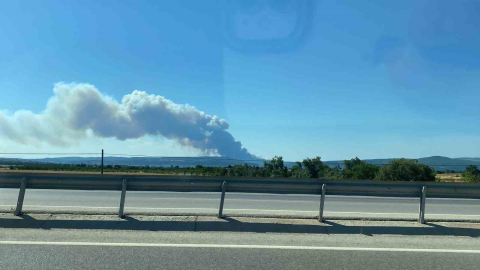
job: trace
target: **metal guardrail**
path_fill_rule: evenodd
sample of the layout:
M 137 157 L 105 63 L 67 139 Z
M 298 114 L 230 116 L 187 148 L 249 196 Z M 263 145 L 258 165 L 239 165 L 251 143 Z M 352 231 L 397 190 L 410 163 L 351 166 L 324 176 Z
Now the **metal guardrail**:
M 425 207 L 425 200 L 428 189 L 428 197 L 435 198 L 465 198 L 480 199 L 480 184 L 452 183 L 424 182 L 391 182 L 356 180 L 293 179 L 289 178 L 248 178 L 218 177 L 205 177 L 174 175 L 160 175 L 106 174 L 102 175 L 94 174 L 36 173 L 17 171 L 18 172 L 0 172 L 0 188 L 20 188 L 15 214 L 20 216 L 26 189 L 57 189 L 80 190 L 116 190 L 121 191 L 121 197 L 119 211 L 119 216 L 124 217 L 124 210 L 126 191 L 162 191 L 185 192 L 221 192 L 221 196 L 218 216 L 222 217 L 223 206 L 226 192 L 290 194 L 321 194 L 319 213 L 319 221 L 323 223 L 323 210 L 326 195 L 398 197 L 420 197 L 419 216 L 418 222 L 424 223 Z

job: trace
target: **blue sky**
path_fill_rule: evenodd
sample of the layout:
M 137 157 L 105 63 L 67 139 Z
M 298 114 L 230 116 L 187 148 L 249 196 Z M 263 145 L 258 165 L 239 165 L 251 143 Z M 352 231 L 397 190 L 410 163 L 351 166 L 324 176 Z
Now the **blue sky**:
M 40 115 L 53 95 L 54 84 L 59 82 L 92 84 L 101 92 L 120 102 L 123 96 L 138 90 L 164 97 L 178 104 L 190 104 L 204 112 L 227 120 L 230 125 L 228 131 L 252 153 L 266 159 L 280 154 L 287 160 L 297 160 L 307 157 L 321 156 L 323 160 L 347 159 L 357 156 L 361 158 L 420 157 L 438 155 L 453 157 L 480 156 L 480 48 L 480 4 L 476 1 L 312 1 L 314 9 L 288 4 L 287 0 L 268 6 L 269 1 L 253 1 L 250 6 L 229 1 L 45 1 L 3 1 L 0 22 L 0 110 L 9 117 L 19 110 L 28 110 Z M 12 143 L 0 134 L 0 152 L 88 152 L 103 148 L 109 152 L 166 156 L 198 155 L 202 153 L 159 136 L 149 136 L 123 141 L 89 134 L 86 139 L 71 146 Z M 295 27 L 305 32 L 299 36 L 286 35 Z M 295 18 L 308 18 L 297 24 Z

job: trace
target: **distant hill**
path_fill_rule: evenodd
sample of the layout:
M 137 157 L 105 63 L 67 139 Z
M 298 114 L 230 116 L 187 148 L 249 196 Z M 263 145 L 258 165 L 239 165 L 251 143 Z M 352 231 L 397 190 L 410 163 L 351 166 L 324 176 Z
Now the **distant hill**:
M 41 164 L 46 162 L 41 162 L 34 160 L 26 159 L 8 158 L 0 158 L 0 165 L 22 165 Z
M 108 156 L 104 158 L 104 165 L 117 165 L 140 166 L 161 166 L 168 167 L 172 166 L 189 167 L 193 167 L 197 165 L 208 166 L 216 166 L 220 167 L 231 165 L 238 165 L 243 164 L 256 165 L 263 164 L 263 160 L 258 160 L 246 161 L 224 157 L 110 157 Z M 57 158 L 51 158 L 37 159 L 34 161 L 60 164 L 77 164 L 98 165 L 102 162 L 100 157 L 59 157 Z
M 451 158 L 440 156 L 433 156 L 431 157 L 426 157 L 417 159 L 419 163 L 427 165 L 432 167 L 438 171 L 443 171 L 447 169 L 457 171 L 464 171 L 468 165 L 476 165 L 480 167 L 480 158 Z M 389 163 L 393 158 L 389 159 L 366 159 L 365 161 L 371 164 L 378 165 L 383 165 Z M 324 163 L 332 167 L 338 165 L 343 168 L 343 161 L 325 161 Z
M 463 159 L 454 159 L 446 157 L 438 156 L 431 156 L 433 157 L 420 158 L 418 159 L 420 163 L 426 164 L 434 166 L 448 166 L 465 165 L 467 166 L 473 163 L 475 163 L 480 162 L 480 161 L 471 160 Z
M 389 163 L 393 158 L 389 159 L 369 159 L 363 160 L 371 164 L 375 165 L 379 165 L 380 166 Z M 343 160 L 338 160 L 336 161 L 324 161 L 325 164 L 331 167 L 337 166 L 344 167 Z
M 458 160 L 463 160 L 472 161 L 479 162 L 480 164 L 480 158 L 470 158 L 467 157 L 463 158 L 454 158 Z
M 213 166 L 224 167 L 230 165 L 241 165 L 246 163 L 249 165 L 263 166 L 265 160 L 261 159 L 245 161 L 226 157 L 111 157 L 107 156 L 104 160 L 105 165 L 155 166 L 171 167 L 169 166 L 192 167 L 197 165 L 208 166 Z M 431 166 L 438 171 L 443 171 L 446 169 L 458 171 L 463 171 L 469 165 L 476 165 L 480 167 L 480 158 L 470 158 L 466 157 L 458 158 L 451 158 L 439 156 L 433 156 L 418 159 L 419 163 Z M 65 164 L 76 164 L 99 165 L 101 161 L 100 157 L 59 157 L 55 158 L 31 159 L 16 159 L 0 158 L 0 165 L 19 165 L 44 163 Z M 366 159 L 368 163 L 381 166 L 391 161 L 393 159 Z M 339 166 L 343 168 L 343 160 L 335 161 L 324 161 L 325 164 L 331 167 Z M 285 165 L 290 168 L 297 163 L 285 161 Z

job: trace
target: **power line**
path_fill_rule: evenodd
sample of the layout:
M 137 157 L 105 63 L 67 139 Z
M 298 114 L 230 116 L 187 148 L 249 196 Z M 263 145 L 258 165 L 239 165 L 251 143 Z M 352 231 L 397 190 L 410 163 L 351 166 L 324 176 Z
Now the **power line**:
M 102 153 L 100 153 L 0 153 L 0 155 L 98 155 Z
M 104 152 L 105 157 L 106 156 L 115 156 L 136 157 L 145 157 L 166 158 L 218 158 L 224 160 L 228 160 L 249 161 L 264 161 L 263 159 L 247 160 L 243 160 L 226 157 L 220 157 L 216 156 L 208 157 L 210 156 L 202 157 L 174 157 L 162 156 L 144 155 L 126 154 L 110 153 Z M 102 153 L 44 153 L 39 152 L 35 153 L 0 153 L 0 155 L 99 155 Z
M 158 156 L 153 156 L 143 155 L 139 155 L 123 154 L 114 154 L 106 153 L 105 151 L 104 155 L 107 156 L 121 156 L 136 157 L 160 157 Z
M 0 155 L 101 155 L 101 153 L 40 153 L 36 152 L 38 153 L 0 153 Z M 104 155 L 115 156 L 122 156 L 141 157 L 148 157 L 145 155 L 141 155 L 121 154 L 110 154 L 105 152 Z

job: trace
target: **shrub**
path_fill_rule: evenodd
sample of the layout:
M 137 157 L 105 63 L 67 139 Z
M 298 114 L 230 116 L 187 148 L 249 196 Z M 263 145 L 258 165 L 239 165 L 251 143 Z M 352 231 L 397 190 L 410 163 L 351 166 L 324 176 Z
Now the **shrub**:
M 469 165 L 466 169 L 462 174 L 462 175 L 465 179 L 466 182 L 480 182 L 480 172 L 477 166 L 473 165 Z
M 376 176 L 381 167 L 373 165 L 361 160 L 357 157 L 350 160 L 344 160 L 345 169 L 342 172 L 342 178 L 345 179 L 374 180 Z
M 305 159 L 301 162 L 297 162 L 297 165 L 292 166 L 291 177 L 296 178 L 324 178 L 328 176 L 331 169 L 321 161 L 321 158 L 317 156 L 317 157 L 311 159 L 309 158 Z
M 434 169 L 426 165 L 418 163 L 418 160 L 397 159 L 391 161 L 387 164 L 380 168 L 375 178 L 376 180 L 391 181 L 435 181 L 435 177 L 436 173 Z

